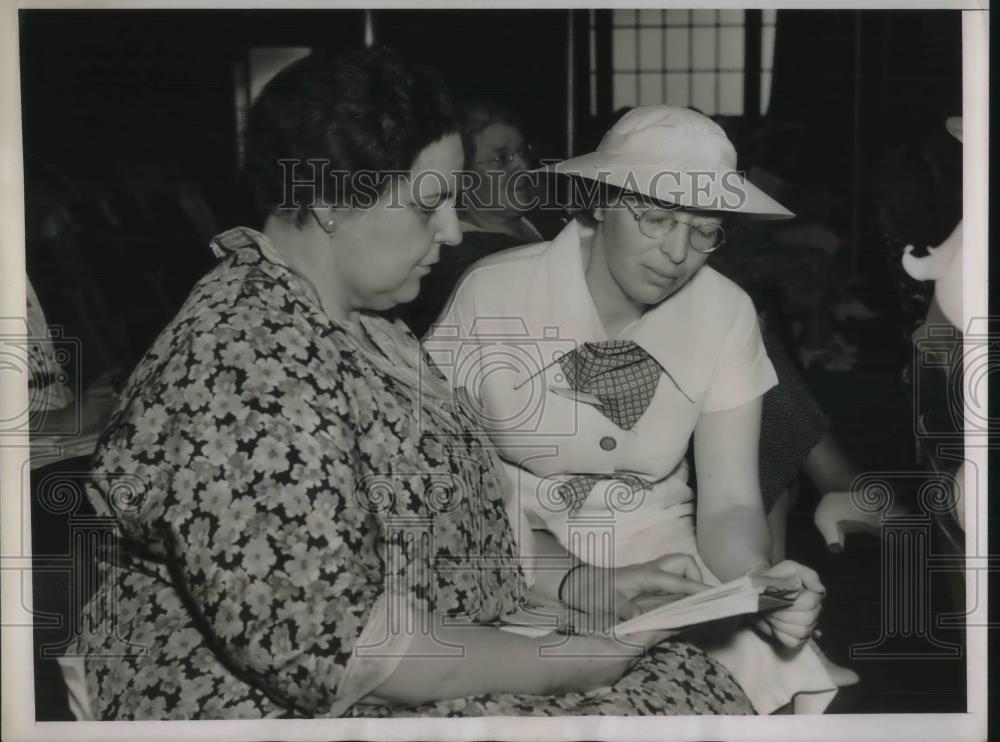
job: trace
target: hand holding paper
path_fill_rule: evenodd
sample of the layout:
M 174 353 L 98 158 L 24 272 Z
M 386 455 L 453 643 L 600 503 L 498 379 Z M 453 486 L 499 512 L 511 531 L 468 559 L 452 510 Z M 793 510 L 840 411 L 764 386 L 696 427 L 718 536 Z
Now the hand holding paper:
M 627 619 L 640 615 L 649 610 L 651 603 L 657 605 L 674 601 L 685 596 L 696 594 L 709 588 L 702 581 L 702 575 L 694 559 L 687 554 L 669 554 L 651 561 L 615 570 L 615 611 L 618 618 Z
M 735 616 L 773 611 L 773 615 L 783 615 L 775 625 L 765 623 L 764 633 L 790 646 L 794 646 L 796 628 L 785 628 L 785 622 L 797 627 L 802 619 L 813 623 L 818 612 L 813 605 L 815 599 L 808 596 L 817 594 L 806 588 L 798 570 L 808 569 L 794 563 L 782 563 L 762 575 L 749 575 L 722 585 L 710 588 L 671 574 L 672 579 L 688 583 L 693 593 L 678 597 L 677 593 L 655 596 L 642 591 L 626 602 L 630 610 L 649 606 L 656 597 L 666 602 L 614 625 L 613 620 L 596 621 L 597 626 L 607 627 L 617 636 L 636 640 L 645 646 L 663 639 L 681 629 Z M 571 609 L 536 604 L 529 609 L 504 618 L 508 630 L 538 636 L 568 624 L 574 626 L 574 615 L 556 617 L 560 612 L 565 613 Z M 628 594 L 649 579 L 662 579 L 648 574 L 651 563 L 638 566 L 632 586 L 618 592 Z M 586 624 L 595 624 L 594 616 L 575 615 Z M 816 582 L 807 573 L 805 577 L 815 588 Z M 758 621 L 767 621 L 771 617 L 765 613 Z
M 761 577 L 784 579 L 797 579 L 801 581 L 802 588 L 792 605 L 764 614 L 757 620 L 756 625 L 761 632 L 788 647 L 797 648 L 807 641 L 814 632 L 825 593 L 825 588 L 814 570 L 790 560 L 786 560 L 760 574 Z
M 709 588 L 701 581 L 701 574 L 693 558 L 685 554 L 669 554 L 648 562 L 614 569 L 601 568 L 581 564 L 565 576 L 560 590 L 563 606 L 538 594 L 531 596 L 530 606 L 503 618 L 506 630 L 537 636 L 555 629 L 567 633 L 608 634 L 618 622 L 646 612 L 652 607 L 696 594 Z M 650 639 L 650 644 L 668 637 L 664 634 Z
M 792 606 L 801 594 L 801 581 L 794 575 L 788 577 L 748 575 L 730 582 L 666 604 L 614 626 L 614 632 L 620 636 L 627 636 L 641 631 L 679 629 L 735 616 Z

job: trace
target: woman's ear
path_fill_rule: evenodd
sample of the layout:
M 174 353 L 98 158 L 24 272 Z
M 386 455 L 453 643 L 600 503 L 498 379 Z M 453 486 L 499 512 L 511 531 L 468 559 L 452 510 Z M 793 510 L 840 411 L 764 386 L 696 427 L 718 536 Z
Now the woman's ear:
M 326 208 L 322 209 L 322 214 L 318 212 L 316 208 L 308 208 L 318 226 L 323 232 L 332 237 L 337 228 L 337 221 L 334 208 Z
M 597 222 L 603 222 L 604 218 L 604 207 L 599 207 L 594 209 L 593 215 L 593 219 Z

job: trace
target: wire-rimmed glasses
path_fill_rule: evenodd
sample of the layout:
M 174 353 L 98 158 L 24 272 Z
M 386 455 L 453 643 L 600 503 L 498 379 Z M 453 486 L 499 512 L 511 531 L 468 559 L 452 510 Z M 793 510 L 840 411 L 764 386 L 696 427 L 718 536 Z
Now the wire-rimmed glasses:
M 675 212 L 655 207 L 639 207 L 623 199 L 624 205 L 628 208 L 638 224 L 641 233 L 651 239 L 664 239 L 681 221 Z M 690 227 L 688 231 L 688 244 L 695 251 L 704 254 L 712 253 L 725 243 L 725 231 L 721 225 L 713 223 L 694 224 L 690 222 L 685 222 Z

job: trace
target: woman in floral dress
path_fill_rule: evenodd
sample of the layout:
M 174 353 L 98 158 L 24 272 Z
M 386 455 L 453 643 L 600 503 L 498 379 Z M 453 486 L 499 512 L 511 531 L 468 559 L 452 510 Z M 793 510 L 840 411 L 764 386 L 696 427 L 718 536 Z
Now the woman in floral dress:
M 90 495 L 99 511 L 114 518 L 119 544 L 72 654 L 83 660 L 83 715 L 106 720 L 366 716 L 750 713 L 749 703 L 726 670 L 691 645 L 650 633 L 628 646 L 600 634 L 531 638 L 496 629 L 495 621 L 526 604 L 525 581 L 507 514 L 506 485 L 488 442 L 410 333 L 374 313 L 412 299 L 442 245 L 460 242 L 453 188 L 463 157 L 449 100 L 432 72 L 405 66 L 386 50 L 371 49 L 337 58 L 315 53 L 284 70 L 266 87 L 249 114 L 246 135 L 247 172 L 267 217 L 262 231 L 236 227 L 211 243 L 221 263 L 203 279 L 136 369 L 98 446 Z M 613 572 L 617 612 L 626 616 L 643 594 L 697 592 L 700 575 L 688 556 L 670 556 Z M 313 168 L 313 194 L 286 193 L 282 160 L 304 162 L 319 153 L 329 160 L 330 169 Z M 557 596 L 574 561 L 566 553 L 560 567 L 535 579 L 537 593 L 576 602 L 578 593 Z

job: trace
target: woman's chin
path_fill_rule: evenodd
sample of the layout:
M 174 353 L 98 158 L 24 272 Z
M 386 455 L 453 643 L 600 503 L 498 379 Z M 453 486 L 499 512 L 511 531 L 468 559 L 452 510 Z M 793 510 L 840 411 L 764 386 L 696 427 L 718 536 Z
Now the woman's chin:
M 645 285 L 628 292 L 629 297 L 636 303 L 652 307 L 661 303 L 671 296 L 675 291 L 674 287 L 666 288 L 659 286 Z
M 688 282 L 685 276 L 672 280 L 657 279 L 639 282 L 633 298 L 637 301 L 649 305 L 656 305 L 661 303 L 672 296 Z
M 420 278 L 414 278 L 409 280 L 391 294 L 389 301 L 389 305 L 386 309 L 399 304 L 406 304 L 415 300 L 419 294 L 420 290 Z

